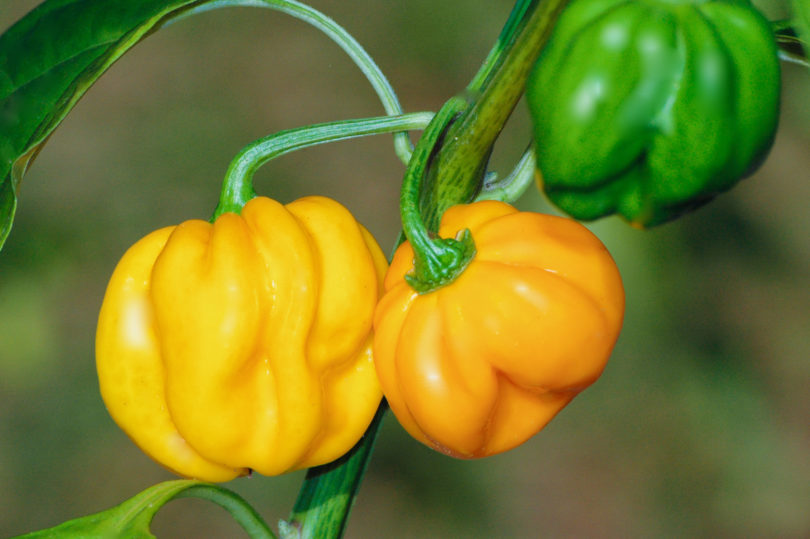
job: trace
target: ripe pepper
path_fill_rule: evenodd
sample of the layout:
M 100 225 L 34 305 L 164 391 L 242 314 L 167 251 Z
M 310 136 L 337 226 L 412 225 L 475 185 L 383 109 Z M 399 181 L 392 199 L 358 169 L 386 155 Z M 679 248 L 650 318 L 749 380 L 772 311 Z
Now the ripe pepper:
M 608 251 L 592 233 L 572 219 L 520 211 L 503 202 L 489 201 L 451 207 L 443 216 L 439 233 L 445 239 L 469 228 L 478 251 L 454 282 L 420 295 L 404 279 L 413 269 L 414 251 L 408 242 L 397 249 L 385 279 L 385 293 L 375 313 L 374 359 L 383 392 L 400 423 L 414 438 L 444 453 L 461 458 L 477 458 L 499 453 L 519 445 L 539 431 L 579 392 L 599 378 L 619 334 L 623 316 L 624 296 L 620 275 Z
M 151 458 L 180 475 L 212 481 L 226 481 L 253 469 L 267 476 L 327 463 L 347 452 L 361 438 L 382 398 L 371 355 L 373 314 L 387 263 L 376 242 L 342 205 L 323 197 L 306 197 L 285 205 L 260 196 L 246 203 L 240 214 L 224 213 L 212 224 L 196 219 L 152 232 L 129 249 L 115 269 L 101 307 L 96 342 L 97 367 L 103 399 L 114 420 Z
M 526 96 L 533 120 L 539 181 L 550 200 L 567 213 L 579 219 L 593 219 L 617 212 L 636 226 L 649 226 L 665 222 L 701 205 L 754 171 L 771 147 L 777 124 L 779 107 L 780 74 L 775 40 L 767 20 L 746 0 L 575 0 L 563 12 L 527 83 Z

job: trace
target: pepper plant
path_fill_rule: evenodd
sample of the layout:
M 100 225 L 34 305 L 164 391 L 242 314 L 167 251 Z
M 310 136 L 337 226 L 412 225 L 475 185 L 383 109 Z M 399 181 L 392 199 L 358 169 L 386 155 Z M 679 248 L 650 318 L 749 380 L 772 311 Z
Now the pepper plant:
M 794 0 L 790 20 L 769 21 L 747 0 L 706 1 L 518 0 L 477 73 L 435 112 L 405 112 L 382 70 L 347 31 L 319 11 L 293 0 L 46 0 L 0 36 L 0 246 L 9 238 L 24 176 L 55 129 L 110 66 L 149 35 L 186 17 L 228 6 L 270 8 L 298 18 L 328 35 L 355 62 L 380 98 L 385 116 L 326 122 L 276 132 L 248 144 L 229 164 L 210 222 L 192 220 L 148 234 L 127 252 L 113 275 L 100 314 L 95 348 L 101 392 L 112 417 L 147 455 L 185 479 L 155 485 L 114 508 L 27 535 L 31 537 L 149 537 L 150 520 L 163 504 L 178 497 L 200 497 L 223 506 L 252 537 L 339 537 L 343 532 L 383 418 L 390 409 L 411 436 L 452 458 L 480 458 L 512 449 L 536 434 L 604 369 L 622 326 L 625 298 L 619 271 L 603 244 L 575 219 L 591 220 L 616 212 L 638 227 L 655 227 L 699 207 L 755 170 L 765 157 L 775 135 L 780 92 L 779 59 L 805 62 L 801 47 L 807 38 L 807 4 Z M 393 133 L 395 154 L 404 164 L 399 212 L 403 230 L 389 269 L 376 240 L 339 203 L 318 196 L 283 205 L 257 194 L 252 177 L 263 164 L 294 150 L 358 137 Z M 250 474 L 275 475 L 309 468 L 293 509 L 273 530 L 243 498 L 215 483 Z M 510 115 L 525 94 L 534 126 L 533 137 L 513 171 L 500 177 L 489 168 L 490 156 Z M 566 217 L 519 211 L 510 206 L 536 181 Z M 415 147 L 406 132 L 424 130 Z

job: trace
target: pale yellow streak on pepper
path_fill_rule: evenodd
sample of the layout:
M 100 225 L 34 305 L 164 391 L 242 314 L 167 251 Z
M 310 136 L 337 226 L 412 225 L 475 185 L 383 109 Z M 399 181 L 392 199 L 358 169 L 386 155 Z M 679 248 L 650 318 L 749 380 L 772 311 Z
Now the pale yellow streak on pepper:
M 154 317 L 148 296 L 153 262 L 175 227 L 169 227 L 155 231 L 132 246 L 123 257 L 110 280 L 101 311 L 96 340 L 96 358 L 101 394 L 111 415 L 116 422 L 145 453 L 172 471 L 188 476 L 216 481 L 225 481 L 247 472 L 243 469 L 222 466 L 203 457 L 189 445 L 176 428 L 166 408 L 164 374 L 157 337 L 154 330 Z M 115 312 L 118 305 L 126 306 L 119 312 Z

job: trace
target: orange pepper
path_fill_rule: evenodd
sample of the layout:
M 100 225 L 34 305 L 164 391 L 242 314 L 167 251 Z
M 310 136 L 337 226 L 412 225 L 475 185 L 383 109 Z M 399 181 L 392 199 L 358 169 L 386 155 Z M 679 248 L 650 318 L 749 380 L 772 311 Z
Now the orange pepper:
M 516 210 L 503 202 L 489 201 L 451 207 L 443 216 L 438 235 L 448 239 L 469 228 L 478 252 L 458 278 L 442 288 L 420 295 L 409 286 L 404 278 L 413 268 L 414 251 L 407 241 L 397 249 L 384 282 L 385 294 L 375 312 L 374 359 L 383 392 L 400 423 L 417 440 L 448 455 L 461 458 L 485 457 L 514 448 L 541 430 L 571 399 L 600 376 L 619 334 L 623 320 L 624 292 L 618 269 L 604 245 L 586 228 L 570 219 Z

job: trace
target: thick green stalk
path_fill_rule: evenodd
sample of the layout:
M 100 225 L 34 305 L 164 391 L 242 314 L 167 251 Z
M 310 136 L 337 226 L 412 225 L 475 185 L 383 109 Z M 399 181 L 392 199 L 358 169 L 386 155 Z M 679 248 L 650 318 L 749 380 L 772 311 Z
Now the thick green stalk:
M 485 181 L 479 193 L 475 198 L 475 201 L 488 200 L 496 200 L 511 203 L 517 200 L 525 191 L 528 186 L 533 182 L 535 175 L 536 160 L 532 149 L 528 148 L 524 153 L 512 172 L 500 180 Z
M 517 0 L 511 12 L 494 45 L 479 70 L 467 86 L 467 91 L 472 94 L 479 92 L 484 88 L 497 68 L 502 64 L 506 53 L 527 22 L 527 11 L 537 6 L 537 0 Z
M 309 469 L 292 512 L 288 520 L 279 522 L 279 535 L 281 539 L 326 539 L 340 537 L 344 531 L 350 510 L 368 463 L 379 428 L 387 408 L 387 403 L 383 400 L 363 438 L 345 455 L 332 463 Z
M 467 92 L 474 91 L 478 94 L 468 109 L 464 111 L 450 128 L 428 172 L 428 191 L 422 200 L 422 212 L 429 230 L 435 230 L 444 211 L 452 205 L 472 201 L 480 189 L 488 158 L 494 143 L 523 93 L 526 80 L 558 17 L 568 0 L 546 0 L 542 2 L 520 2 L 515 8 L 523 11 L 524 23 L 512 22 L 512 39 L 498 39 L 502 47 L 497 54 L 491 54 L 490 66 L 485 65 L 487 76 L 478 76 L 473 80 L 482 83 L 482 88 L 468 88 Z

